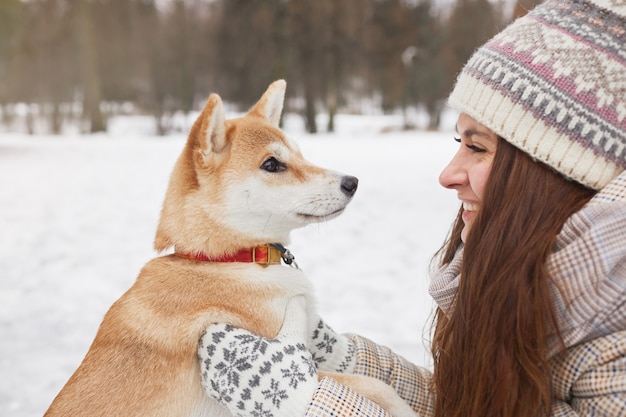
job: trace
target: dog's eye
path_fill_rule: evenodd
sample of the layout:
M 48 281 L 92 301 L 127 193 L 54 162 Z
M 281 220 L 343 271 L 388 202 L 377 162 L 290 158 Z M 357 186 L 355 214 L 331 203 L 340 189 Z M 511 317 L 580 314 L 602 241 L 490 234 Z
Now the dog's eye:
M 265 171 L 273 173 L 285 171 L 286 169 L 286 165 L 275 158 L 274 157 L 270 157 L 261 165 L 261 169 L 265 170 Z

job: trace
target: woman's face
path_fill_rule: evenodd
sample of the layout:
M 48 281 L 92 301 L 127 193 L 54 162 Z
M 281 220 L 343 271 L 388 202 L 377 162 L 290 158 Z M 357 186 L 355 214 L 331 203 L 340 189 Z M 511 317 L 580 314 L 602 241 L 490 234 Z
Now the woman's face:
M 440 174 L 439 181 L 443 187 L 457 191 L 458 199 L 462 202 L 463 208 L 462 218 L 465 225 L 462 231 L 461 238 L 464 242 L 481 206 L 486 184 L 497 147 L 498 141 L 497 135 L 492 131 L 479 123 L 467 114 L 463 113 L 458 118 L 456 129 L 458 136 L 454 139 L 461 144 L 453 158 Z

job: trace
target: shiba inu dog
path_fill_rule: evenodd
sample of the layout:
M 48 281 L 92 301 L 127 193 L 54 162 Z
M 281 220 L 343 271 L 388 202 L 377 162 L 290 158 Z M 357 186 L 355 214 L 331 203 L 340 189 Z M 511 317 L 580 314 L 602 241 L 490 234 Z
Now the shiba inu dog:
M 281 244 L 287 243 L 290 231 L 308 224 L 334 218 L 344 211 L 357 189 L 357 178 L 317 167 L 305 160 L 294 143 L 285 136 L 279 128 L 286 84 L 280 80 L 271 84 L 260 100 L 242 117 L 226 121 L 222 101 L 218 95 L 212 94 L 191 130 L 186 144 L 174 168 L 164 202 L 154 244 L 157 251 L 172 249 L 175 253 L 150 260 L 142 269 L 135 283 L 107 312 L 96 336 L 83 361 L 49 407 L 46 416 L 86 416 L 227 416 L 226 410 L 203 391 L 197 354 L 199 338 L 208 325 L 217 322 L 225 322 L 266 337 L 275 337 L 281 328 L 287 303 L 292 297 L 304 295 L 312 326 L 316 325 L 311 285 L 299 269 L 280 264 L 282 258 L 291 261 Z M 357 376 L 347 376 L 346 383 L 365 386 L 381 396 L 384 389 Z

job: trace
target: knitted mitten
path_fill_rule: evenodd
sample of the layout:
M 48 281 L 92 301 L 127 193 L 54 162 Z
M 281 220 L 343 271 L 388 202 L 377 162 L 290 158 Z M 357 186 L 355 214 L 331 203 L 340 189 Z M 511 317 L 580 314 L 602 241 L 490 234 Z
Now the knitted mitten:
M 303 415 L 318 385 L 318 377 L 314 362 L 306 346 L 306 311 L 303 297 L 299 296 L 291 300 L 287 306 L 284 324 L 276 339 L 268 339 L 230 325 L 216 324 L 209 326 L 201 338 L 198 351 L 201 369 L 203 387 L 210 396 L 216 399 L 234 415 L 241 417 L 256 415 L 268 417 L 296 416 Z
M 346 373 L 352 373 L 355 365 L 355 347 L 351 340 L 346 336 L 337 333 L 320 318 L 309 339 L 309 350 L 311 351 L 313 359 L 319 371 Z

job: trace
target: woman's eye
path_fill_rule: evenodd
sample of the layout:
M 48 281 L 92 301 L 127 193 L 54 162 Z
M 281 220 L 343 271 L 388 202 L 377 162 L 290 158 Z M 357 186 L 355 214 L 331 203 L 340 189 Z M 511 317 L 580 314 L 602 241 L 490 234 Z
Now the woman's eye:
M 281 172 L 286 170 L 286 165 L 275 158 L 274 157 L 270 157 L 261 165 L 261 169 L 271 173 Z
M 466 145 L 468 149 L 469 149 L 474 152 L 479 153 L 487 152 L 486 151 L 486 150 L 475 145 Z
M 486 152 L 486 150 L 473 144 L 464 145 L 473 152 L 480 153 Z M 462 143 L 462 141 L 461 137 L 453 137 L 454 140 L 459 143 Z

